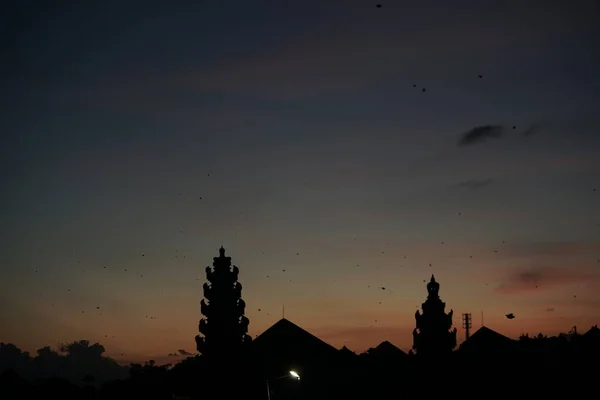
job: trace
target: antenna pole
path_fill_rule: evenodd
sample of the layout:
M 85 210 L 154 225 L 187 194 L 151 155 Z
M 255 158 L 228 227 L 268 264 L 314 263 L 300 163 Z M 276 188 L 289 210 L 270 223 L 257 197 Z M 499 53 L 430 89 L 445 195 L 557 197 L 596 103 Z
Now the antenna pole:
M 481 312 L 481 327 L 485 326 L 484 325 L 484 318 L 483 309 Z
M 285 316 L 285 306 L 282 306 L 282 317 L 284 320 Z
M 465 330 L 465 341 L 469 339 L 470 335 L 470 330 L 472 326 L 472 321 L 471 314 L 469 313 L 465 313 L 463 314 L 462 315 L 462 321 L 463 327 Z

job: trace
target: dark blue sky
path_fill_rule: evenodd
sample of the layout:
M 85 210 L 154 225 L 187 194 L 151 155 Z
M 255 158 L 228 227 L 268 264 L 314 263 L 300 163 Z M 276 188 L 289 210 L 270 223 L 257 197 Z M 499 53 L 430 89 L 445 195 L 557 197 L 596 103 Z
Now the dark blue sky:
M 0 307 L 0 324 L 10 327 L 0 338 L 29 348 L 63 340 L 98 337 L 115 354 L 129 348 L 132 357 L 154 356 L 193 346 L 204 267 L 223 243 L 239 266 L 253 335 L 275 322 L 284 303 L 291 319 L 337 345 L 347 344 L 359 350 L 385 339 L 408 348 L 415 307 L 426 296 L 421 282 L 434 272 L 442 284 L 442 297 L 459 312 L 489 312 L 486 321 L 513 335 L 522 329 L 556 331 L 598 319 L 600 300 L 597 294 L 600 251 L 600 148 L 599 7 L 597 1 L 388 1 L 379 9 L 370 1 L 219 1 L 185 2 L 62 2 L 60 7 L 27 1 L 2 10 L 1 114 L 0 303 L 13 311 Z M 504 135 L 467 146 L 457 146 L 461 134 L 483 125 L 503 125 Z M 532 295 L 518 276 L 534 269 L 546 291 Z M 80 309 L 103 303 L 103 316 L 82 315 Z M 506 312 L 519 312 L 519 324 L 501 319 Z M 143 341 L 134 337 L 139 328 L 151 331 Z M 391 288 L 380 306 L 382 283 Z M 150 323 L 144 317 L 150 312 L 158 317 Z M 580 303 L 571 302 L 576 286 Z M 108 340 L 98 330 L 111 329 Z

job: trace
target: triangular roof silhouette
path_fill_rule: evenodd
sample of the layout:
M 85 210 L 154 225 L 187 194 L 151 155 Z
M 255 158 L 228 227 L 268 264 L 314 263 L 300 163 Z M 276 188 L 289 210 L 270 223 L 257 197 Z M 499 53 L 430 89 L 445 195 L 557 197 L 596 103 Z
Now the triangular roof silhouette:
M 24 385 L 28 383 L 28 381 L 11 368 L 8 368 L 0 374 L 0 383 L 3 385 Z
M 350 360 L 350 359 L 354 359 L 358 357 L 358 355 L 347 347 L 345 346 L 343 346 L 339 351 L 338 349 L 338 353 L 342 360 L 343 359 Z
M 600 327 L 599 329 L 597 325 L 594 325 L 586 332 L 581 336 L 583 336 L 587 338 L 600 338 Z
M 388 355 L 400 356 L 404 356 L 408 355 L 405 352 L 388 341 L 383 341 L 385 342 L 380 343 L 375 349 L 378 353 Z
M 487 327 L 483 326 L 475 332 L 464 342 L 460 346 L 461 349 L 475 347 L 492 349 L 512 345 L 516 343 L 516 341 L 493 330 Z
M 311 349 L 311 351 L 337 353 L 338 351 L 336 348 L 323 341 L 285 318 L 282 318 L 252 341 L 252 346 L 256 348 L 261 348 L 264 346 L 270 347 L 275 346 L 292 346 L 302 348 Z

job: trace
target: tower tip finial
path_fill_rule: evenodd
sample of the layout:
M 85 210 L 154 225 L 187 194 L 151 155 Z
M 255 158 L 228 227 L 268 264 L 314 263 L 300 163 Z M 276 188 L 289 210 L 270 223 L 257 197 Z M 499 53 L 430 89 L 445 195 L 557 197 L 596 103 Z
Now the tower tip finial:
M 435 278 L 433 273 L 430 280 L 431 282 L 435 282 Z
M 221 257 L 224 257 L 225 255 L 225 249 L 222 244 L 221 247 L 219 249 L 219 253 Z

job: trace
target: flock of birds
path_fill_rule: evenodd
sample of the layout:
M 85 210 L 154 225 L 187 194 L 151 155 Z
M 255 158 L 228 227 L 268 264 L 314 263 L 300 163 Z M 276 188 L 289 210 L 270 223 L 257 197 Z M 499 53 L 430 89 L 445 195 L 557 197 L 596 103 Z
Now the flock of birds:
M 504 316 L 510 320 L 517 318 L 514 313 L 509 313 Z M 378 286 L 377 289 L 383 291 L 394 292 L 384 286 Z M 174 258 L 179 260 L 180 254 L 176 248 Z M 151 320 L 155 320 L 156 318 L 150 315 L 146 315 L 145 318 Z M 95 311 L 100 312 L 101 308 L 100 306 L 96 306 Z M 477 78 L 479 79 L 483 79 L 483 75 L 478 73 Z M 422 87 L 421 92 L 426 92 L 428 88 Z M 382 8 L 382 4 L 376 4 L 376 8 Z M 413 88 L 418 88 L 417 84 L 412 84 Z M 198 196 L 198 200 L 203 200 L 203 196 Z M 457 212 L 458 216 L 463 216 L 462 212 Z M 128 272 L 128 268 L 123 268 L 123 272 Z M 144 274 L 140 274 L 138 278 L 144 278 Z M 204 280 L 204 278 L 197 277 L 196 280 Z M 281 272 L 285 273 L 287 269 L 282 269 Z M 296 252 L 296 256 L 300 256 L 300 252 Z M 141 257 L 145 257 L 145 253 L 141 253 Z M 429 267 L 433 267 L 432 263 L 428 263 Z M 85 314 L 85 310 L 81 310 L 81 314 Z M 102 269 L 106 269 L 108 268 L 105 264 Z M 513 131 L 518 127 L 512 126 Z M 182 255 L 181 258 L 185 259 L 186 255 Z M 261 313 L 262 308 L 256 309 Z M 180 233 L 184 233 L 184 231 L 180 229 Z M 494 253 L 498 253 L 498 250 L 494 250 Z M 381 251 L 381 254 L 385 254 L 385 251 Z M 356 264 L 356 267 L 360 267 L 360 264 Z M 270 278 L 270 275 L 266 275 L 266 278 Z M 378 301 L 378 304 L 382 304 L 382 301 Z M 428 281 L 424 279 L 423 282 L 425 283 Z M 367 285 L 368 288 L 371 288 L 371 285 Z M 210 178 L 210 173 L 206 175 Z M 469 258 L 474 258 L 471 254 Z M 408 259 L 405 255 L 403 259 Z M 293 282 L 290 278 L 288 282 Z M 108 334 L 103 337 L 108 338 Z M 596 192 L 595 187 L 592 191 Z M 183 196 L 182 192 L 178 195 Z M 82 263 L 79 259 L 78 264 Z M 71 289 L 66 289 L 70 292 L 71 292 Z M 354 238 L 355 242 L 358 238 Z M 441 242 L 442 246 L 445 242 Z M 71 250 L 71 252 L 75 252 L 75 250 Z M 34 272 L 38 272 L 37 268 Z M 576 298 L 576 294 L 572 297 Z M 262 252 L 263 256 L 266 253 Z M 124 352 L 120 355 L 123 356 Z M 505 241 L 501 242 L 505 244 Z M 597 260 L 599 264 L 600 260 Z M 416 308 L 419 308 L 418 304 Z M 268 315 L 272 315 L 269 312 Z M 109 336 L 113 338 L 115 336 Z
M 377 286 L 377 290 L 386 291 L 386 290 L 391 293 L 395 292 L 384 286 Z M 505 315 L 506 318 L 510 320 L 516 318 L 513 312 Z M 175 249 L 174 259 L 178 259 L 180 255 L 178 249 Z M 146 315 L 145 318 L 151 320 L 157 319 L 151 315 Z M 203 277 L 197 277 L 196 280 L 199 281 L 203 281 L 206 279 Z M 94 311 L 100 311 L 102 307 L 96 306 Z M 433 267 L 433 263 L 428 263 L 428 267 Z M 123 272 L 128 272 L 128 268 L 123 268 Z M 105 264 L 102 269 L 106 269 L 109 267 Z M 367 288 L 371 288 L 373 286 L 368 283 Z M 301 252 L 296 252 L 295 255 L 299 256 Z M 139 256 L 146 257 L 145 253 L 143 253 Z M 282 269 L 281 272 L 285 273 L 287 269 Z M 140 274 L 139 277 L 143 278 L 145 274 Z M 263 308 L 258 308 L 257 311 L 261 312 Z M 71 249 L 71 253 L 75 253 L 75 249 Z M 427 280 L 423 278 L 423 283 L 427 283 Z M 81 310 L 81 314 L 85 314 L 85 310 Z M 269 278 L 271 277 L 268 273 L 265 278 Z M 362 264 L 356 264 L 357 269 Z M 492 252 L 498 253 L 497 248 Z M 469 258 L 473 260 L 473 255 L 470 255 Z M 81 260 L 78 260 L 77 263 L 81 265 Z M 381 299 L 376 303 L 382 304 Z M 403 259 L 407 260 L 407 256 L 403 256 Z M 184 259 L 187 257 L 183 254 L 182 258 Z M 440 244 L 443 245 L 446 243 L 442 241 Z M 507 243 L 503 239 L 502 244 Z M 385 254 L 385 251 L 381 251 L 381 254 Z M 600 264 L 600 258 L 596 261 Z M 70 287 L 66 291 L 71 292 Z M 104 337 L 108 339 L 109 335 L 106 335 Z M 573 299 L 577 297 L 576 295 L 573 295 Z M 459 211 L 458 215 L 463 215 Z M 179 231 L 183 234 L 183 229 Z M 389 242 L 386 247 L 390 247 Z M 421 307 L 418 304 L 416 307 L 417 308 Z M 271 313 L 267 313 L 267 315 L 271 316 Z M 352 240 L 356 241 L 357 237 Z M 260 254 L 264 255 L 265 251 Z M 37 268 L 34 272 L 38 272 Z M 291 278 L 288 282 L 292 282 Z M 334 281 L 331 283 L 335 283 L 335 279 Z M 102 315 L 101 311 L 99 315 Z M 378 322 L 375 319 L 374 322 Z M 113 338 L 115 336 L 110 336 Z M 54 303 L 51 304 L 54 306 Z M 182 195 L 182 193 L 179 194 Z M 202 197 L 199 198 L 202 199 Z M 535 287 L 538 288 L 538 286 Z
M 504 316 L 510 320 L 517 318 L 514 313 L 509 313 Z M 393 290 L 386 289 L 386 286 L 378 286 L 377 289 L 383 291 L 387 291 L 393 293 Z M 178 249 L 175 249 L 174 259 L 179 259 L 180 255 Z M 150 315 L 146 315 L 145 318 L 151 320 L 155 320 L 156 318 Z M 205 279 L 197 276 L 196 280 L 200 281 Z M 483 80 L 483 75 L 479 73 L 478 78 Z M 462 212 L 458 212 L 457 215 L 462 217 L 463 213 Z M 139 275 L 139 278 L 145 278 L 143 273 Z M 95 310 L 100 311 L 100 306 L 96 306 Z M 198 196 L 198 200 L 203 200 L 203 196 Z M 428 267 L 433 267 L 433 263 L 428 263 Z M 128 272 L 128 268 L 123 268 L 123 272 Z M 422 88 L 421 91 L 426 93 L 426 88 Z M 184 192 L 180 192 L 179 195 L 183 197 Z M 295 255 L 299 256 L 301 252 L 296 252 Z M 282 269 L 281 272 L 285 273 L 287 269 Z M 261 312 L 263 308 L 258 308 L 257 311 Z M 145 257 L 145 253 L 141 253 L 141 257 Z M 186 255 L 182 255 L 182 259 L 186 259 Z M 81 310 L 81 314 L 85 314 L 85 310 Z M 102 269 L 106 269 L 108 268 L 105 264 Z M 268 273 L 265 278 L 269 278 L 271 277 Z M 518 127 L 512 126 L 513 131 Z M 417 85 L 413 83 L 413 87 L 417 88 Z M 180 230 L 180 233 L 184 234 L 184 230 Z M 78 264 L 81 264 L 81 260 L 77 260 Z M 469 258 L 471 259 L 474 257 L 470 254 Z M 73 248 L 70 252 L 76 252 Z M 494 253 L 498 253 L 498 250 L 494 250 Z M 381 254 L 385 254 L 385 251 L 381 251 Z M 356 267 L 360 267 L 360 264 L 356 264 Z M 428 282 L 424 278 L 423 283 Z M 109 335 L 108 335 L 103 336 L 108 339 Z M 382 304 L 381 300 L 376 303 Z M 576 295 L 573 295 L 573 299 L 577 297 Z M 377 5 L 378 8 L 381 8 L 381 5 Z M 367 285 L 368 288 L 371 288 L 371 285 Z M 67 289 L 68 292 L 71 292 L 71 289 Z M 210 173 L 206 175 L 210 178 Z M 596 192 L 595 187 L 592 192 Z M 600 259 L 596 261 L 600 264 Z M 287 281 L 292 282 L 292 278 Z M 421 307 L 418 304 L 416 307 L 417 308 Z M 267 313 L 267 315 L 271 316 L 271 313 Z M 388 242 L 387 247 L 391 246 Z M 441 242 L 441 245 L 444 245 L 444 242 Z M 375 320 L 373 321 L 376 323 L 379 321 Z M 357 237 L 352 240 L 356 241 Z M 402 258 L 407 259 L 407 257 L 405 256 Z M 263 255 L 266 253 L 262 252 L 261 254 Z M 38 272 L 37 268 L 34 272 Z M 503 244 L 507 242 L 502 241 Z M 331 283 L 335 283 L 335 279 L 334 281 Z M 113 338 L 115 336 L 109 336 Z

